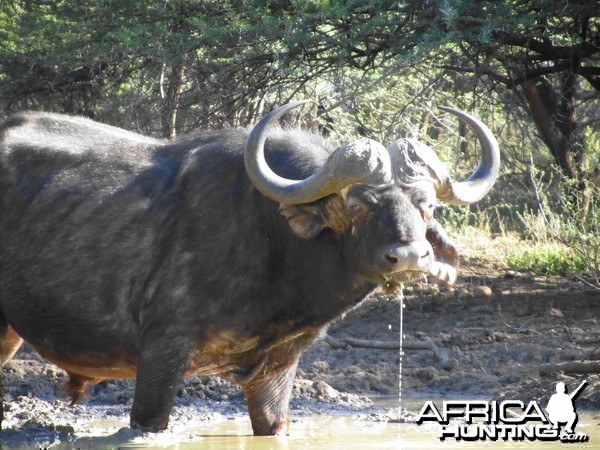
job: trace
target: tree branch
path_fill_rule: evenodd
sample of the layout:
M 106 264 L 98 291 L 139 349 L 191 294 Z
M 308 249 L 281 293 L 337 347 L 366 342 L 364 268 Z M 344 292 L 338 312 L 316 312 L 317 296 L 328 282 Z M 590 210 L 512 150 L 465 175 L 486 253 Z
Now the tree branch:
M 600 48 L 589 42 L 583 42 L 579 44 L 571 46 L 558 46 L 554 45 L 552 40 L 548 39 L 540 39 L 527 34 L 518 35 L 501 32 L 495 32 L 494 36 L 500 45 L 510 45 L 520 47 L 535 52 L 547 61 L 566 60 L 570 60 L 576 53 L 581 58 L 588 58 L 600 52 Z
M 575 361 L 569 361 L 567 362 L 552 364 L 545 364 L 541 365 L 539 370 L 540 376 L 549 376 L 557 372 L 562 372 L 568 374 L 596 374 L 600 373 L 600 361 L 583 362 Z
M 400 350 L 400 345 L 399 341 L 390 341 L 366 340 L 349 337 L 345 337 L 340 339 L 333 338 L 331 335 L 327 334 L 324 339 L 330 346 L 336 349 L 345 349 L 349 347 L 364 348 L 386 349 L 395 350 Z M 453 365 L 449 361 L 448 353 L 443 349 L 438 347 L 431 341 L 403 341 L 402 346 L 402 350 L 426 350 L 431 351 L 444 368 L 451 369 Z

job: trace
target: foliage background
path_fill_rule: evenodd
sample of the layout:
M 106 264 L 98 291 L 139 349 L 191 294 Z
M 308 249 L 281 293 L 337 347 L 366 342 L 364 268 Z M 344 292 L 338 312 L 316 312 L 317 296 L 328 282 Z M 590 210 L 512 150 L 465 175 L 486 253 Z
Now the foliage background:
M 317 128 L 337 141 L 363 134 L 385 144 L 400 137 L 417 137 L 432 145 L 453 168 L 457 179 L 472 171 L 478 151 L 467 129 L 438 111 L 436 105 L 448 104 L 471 112 L 488 124 L 500 140 L 503 157 L 503 171 L 500 183 L 489 200 L 467 209 L 442 209 L 438 214 L 456 226 L 485 225 L 492 233 L 515 231 L 528 238 L 546 237 L 568 247 L 600 248 L 598 191 L 600 183 L 600 2 L 581 0 L 509 0 L 493 2 L 474 0 L 241 0 L 0 0 L 0 116 L 24 109 L 53 111 L 81 115 L 142 133 L 175 139 L 197 129 L 248 126 L 274 107 L 294 99 L 307 98 L 314 102 L 293 120 L 302 127 Z

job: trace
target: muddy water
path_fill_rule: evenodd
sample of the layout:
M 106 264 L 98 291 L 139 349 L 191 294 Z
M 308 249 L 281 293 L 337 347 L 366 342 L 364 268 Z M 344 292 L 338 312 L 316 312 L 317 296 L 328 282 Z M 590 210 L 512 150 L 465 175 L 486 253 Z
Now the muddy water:
M 436 427 L 384 422 L 371 422 L 348 416 L 318 417 L 296 419 L 290 425 L 290 435 L 286 437 L 252 437 L 249 421 L 244 419 L 228 420 L 210 424 L 203 424 L 202 428 L 196 429 L 192 427 L 176 432 L 163 433 L 151 438 L 145 437 L 141 440 L 134 438 L 127 441 L 118 434 L 104 438 L 84 438 L 75 443 L 77 448 L 168 448 L 185 450 L 190 449 L 208 449 L 215 450 L 232 449 L 261 450 L 298 449 L 309 448 L 314 450 L 329 449 L 417 449 L 458 448 L 521 448 L 552 449 L 565 448 L 565 444 L 558 442 L 482 442 L 446 441 L 442 443 L 439 439 L 439 431 Z M 575 448 L 600 448 L 600 414 L 581 414 L 577 430 L 587 433 L 591 438 L 588 443 L 576 444 Z
M 230 418 L 222 416 L 201 422 L 178 423 L 166 432 L 153 434 L 141 434 L 127 429 L 128 416 L 124 415 L 117 420 L 89 423 L 75 432 L 75 436 L 57 436 L 49 442 L 46 437 L 38 440 L 34 434 L 25 439 L 21 436 L 13 441 L 6 435 L 0 441 L 0 449 L 38 449 L 42 448 L 65 449 L 108 449 L 161 448 L 186 450 L 191 449 L 224 449 L 269 450 L 309 448 L 314 450 L 325 449 L 417 449 L 458 448 L 534 448 L 539 449 L 578 448 L 600 448 L 600 412 L 592 413 L 580 413 L 576 431 L 586 433 L 590 438 L 588 443 L 569 445 L 558 442 L 524 442 L 482 441 L 470 442 L 450 440 L 439 442 L 440 425 L 389 422 L 385 415 L 352 415 L 299 417 L 293 418 L 290 424 L 290 435 L 285 437 L 253 437 L 248 416 L 240 415 Z M 425 399 L 412 399 L 402 405 L 410 412 L 418 412 L 424 403 Z M 394 405 L 392 400 L 378 403 Z

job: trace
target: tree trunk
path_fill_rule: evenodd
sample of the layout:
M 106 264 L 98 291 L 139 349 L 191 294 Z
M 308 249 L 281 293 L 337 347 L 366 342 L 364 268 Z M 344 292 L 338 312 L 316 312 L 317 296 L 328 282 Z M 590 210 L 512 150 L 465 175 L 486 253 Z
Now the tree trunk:
M 176 136 L 177 128 L 177 116 L 184 79 L 184 64 L 174 64 L 171 68 L 165 82 L 161 76 L 161 93 L 162 97 L 161 114 L 161 124 L 162 136 L 173 140 Z M 163 66 L 163 71 L 166 69 Z
M 577 208 L 580 220 L 584 220 L 587 213 L 587 206 L 589 202 L 585 168 L 585 143 L 583 134 L 578 126 L 576 118 L 575 107 L 576 73 L 569 72 L 564 78 L 560 94 L 557 94 L 546 79 L 540 78 L 535 81 L 528 81 L 522 84 L 522 91 L 529 107 L 530 113 L 542 139 L 550 151 L 562 173 L 569 181 L 567 189 L 569 200 Z

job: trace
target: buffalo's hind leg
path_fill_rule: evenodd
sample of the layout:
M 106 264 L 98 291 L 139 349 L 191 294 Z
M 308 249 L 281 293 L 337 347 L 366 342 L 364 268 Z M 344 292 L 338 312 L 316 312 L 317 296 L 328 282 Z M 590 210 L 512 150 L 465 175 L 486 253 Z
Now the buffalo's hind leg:
M 143 345 L 137 370 L 136 385 L 130 423 L 132 428 L 136 428 L 146 431 L 160 431 L 166 429 L 168 425 L 170 413 L 174 405 L 177 391 L 182 381 L 184 372 L 188 365 L 193 346 L 186 342 L 179 342 L 175 339 L 161 338 Z
M 4 364 L 10 361 L 23 342 L 23 340 L 14 330 L 10 325 L 3 323 L 3 319 L 0 318 L 0 366 L 4 366 Z
M 98 382 L 98 380 L 91 378 L 78 375 L 68 372 L 69 380 L 64 384 L 64 388 L 68 397 L 71 399 L 70 405 L 72 406 L 79 402 L 82 398 L 86 396 L 88 389 L 89 384 L 93 384 Z
M 274 375 L 254 379 L 243 387 L 244 392 L 246 399 L 254 435 L 259 436 L 269 436 L 282 434 L 288 432 L 289 412 L 289 407 L 294 379 L 298 362 L 295 363 Z
M 2 315 L 0 315 L 0 430 L 4 419 L 3 410 L 3 372 L 2 367 L 11 359 L 22 344 L 23 340 L 6 321 Z

